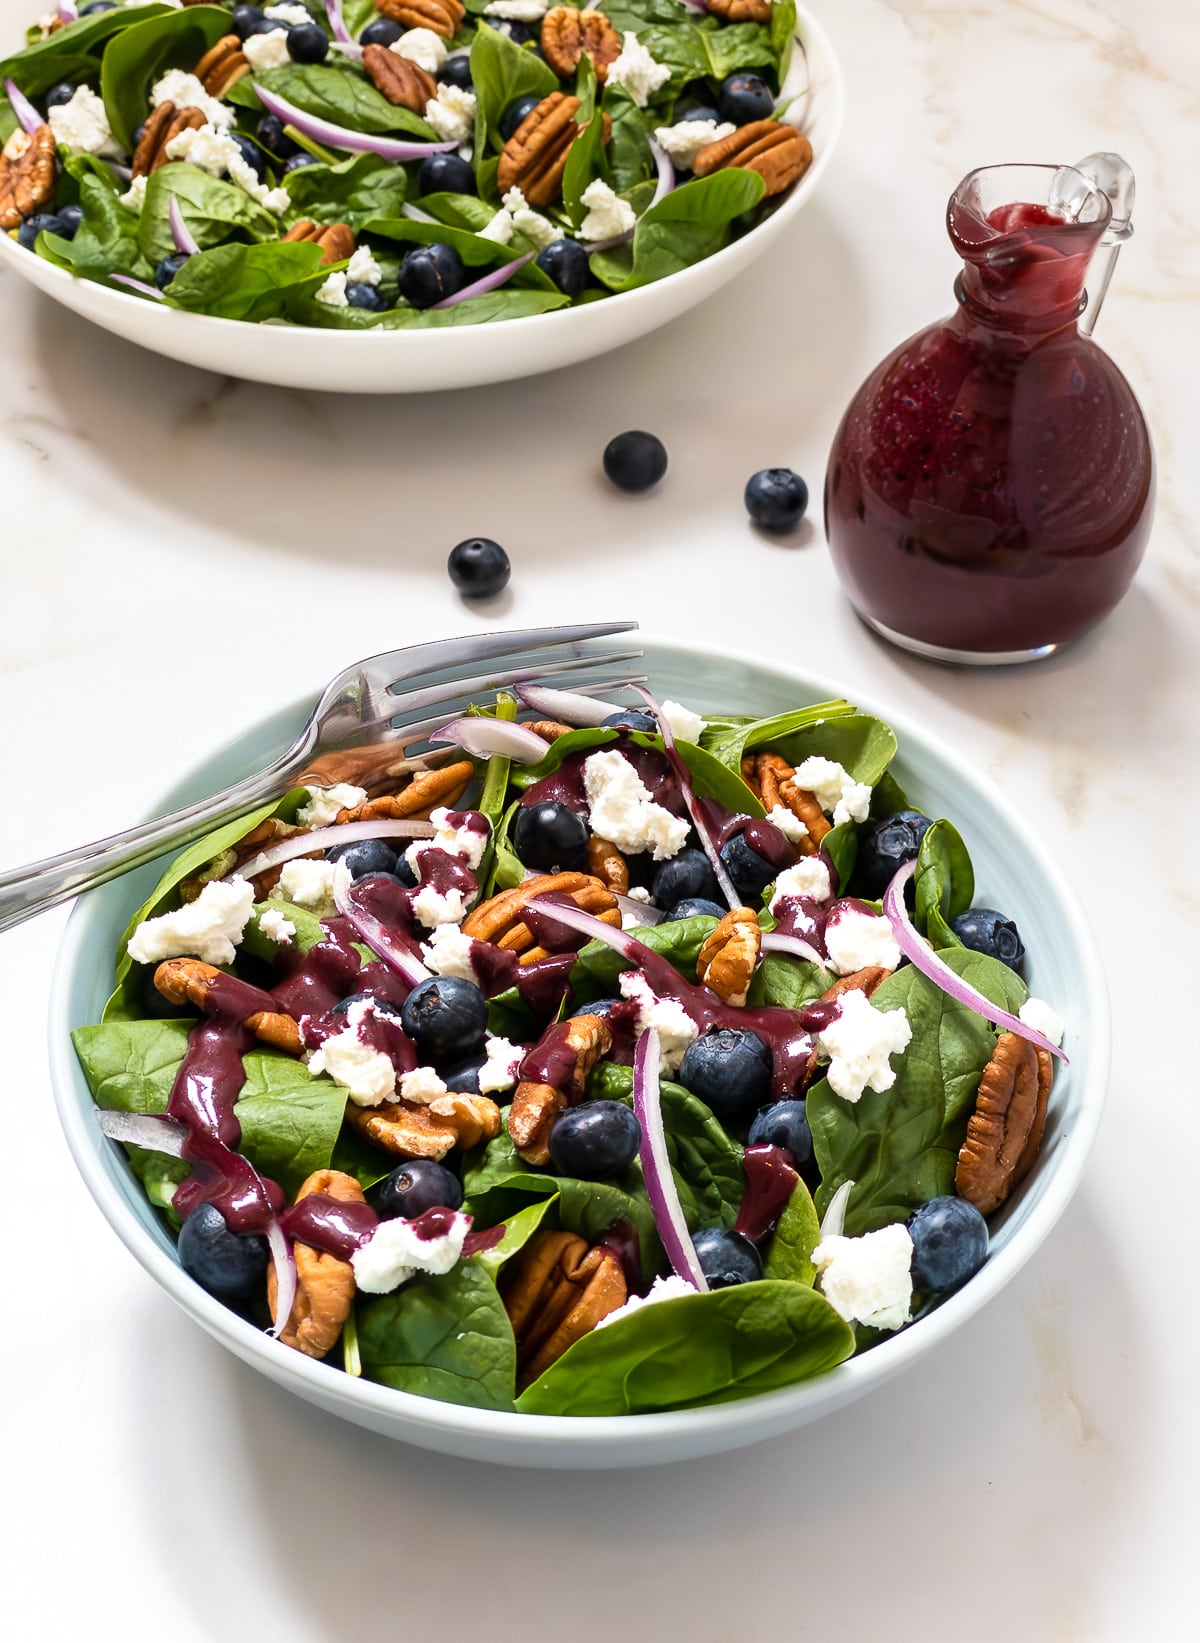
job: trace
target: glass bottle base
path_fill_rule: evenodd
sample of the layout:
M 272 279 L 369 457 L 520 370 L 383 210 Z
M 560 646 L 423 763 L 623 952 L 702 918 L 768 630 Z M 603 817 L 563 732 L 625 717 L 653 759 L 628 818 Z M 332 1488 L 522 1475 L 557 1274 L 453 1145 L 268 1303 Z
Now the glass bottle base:
M 1009 666 L 1040 660 L 1053 655 L 1063 648 L 1062 644 L 1054 643 L 1022 650 L 981 652 L 955 649 L 924 642 L 892 630 L 877 620 L 859 612 L 860 619 L 873 631 L 892 645 L 928 660 L 959 666 Z

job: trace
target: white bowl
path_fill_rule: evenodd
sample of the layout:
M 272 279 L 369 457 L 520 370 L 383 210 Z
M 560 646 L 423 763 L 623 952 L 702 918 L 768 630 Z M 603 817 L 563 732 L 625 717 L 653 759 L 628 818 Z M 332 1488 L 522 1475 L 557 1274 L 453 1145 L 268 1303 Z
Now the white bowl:
M 920 1360 L 992 1298 L 1035 1251 L 1067 1204 L 1078 1182 L 1101 1115 L 1109 1064 L 1109 1010 L 1101 961 L 1082 909 L 1037 838 L 995 789 L 956 755 L 879 703 L 804 672 L 729 653 L 644 640 L 648 673 L 657 692 L 707 712 L 762 714 L 843 695 L 892 722 L 900 740 L 897 774 L 913 798 L 934 815 L 946 814 L 960 827 L 976 862 L 979 900 L 1013 914 L 1027 944 L 1030 987 L 1063 1014 L 1071 1065 L 1056 1078 L 1043 1150 L 1027 1182 L 994 1221 L 990 1254 L 982 1271 L 936 1310 L 862 1356 L 795 1387 L 709 1408 L 625 1417 L 540 1417 L 453 1406 L 367 1383 L 277 1344 L 202 1290 L 178 1266 L 174 1246 L 117 1147 L 101 1137 L 90 1095 L 68 1037 L 73 1027 L 98 1020 L 106 998 L 115 948 L 131 912 L 150 892 L 162 865 L 151 865 L 82 899 L 68 924 L 54 982 L 50 1020 L 50 1062 L 58 1110 L 72 1153 L 103 1214 L 135 1257 L 192 1318 L 247 1363 L 299 1396 L 376 1432 L 449 1454 L 514 1465 L 562 1468 L 644 1465 L 713 1453 L 765 1439 L 835 1410 Z M 220 749 L 164 796 L 159 812 L 195 800 L 260 767 L 287 745 L 305 718 L 308 704 L 296 704 L 253 727 L 232 748 Z
M 814 162 L 789 197 L 755 229 L 720 252 L 655 284 L 574 308 L 505 322 L 438 330 L 356 332 L 254 324 L 176 311 L 113 287 L 75 277 L 0 234 L 0 259 L 51 297 L 109 331 L 166 357 L 226 375 L 288 387 L 324 391 L 400 393 L 462 388 L 527 377 L 589 359 L 644 335 L 682 314 L 743 271 L 773 243 L 813 194 L 829 163 L 843 120 L 843 84 L 840 66 L 826 34 L 802 5 L 797 14 L 797 37 L 807 57 L 810 89 L 802 127 L 814 146 Z

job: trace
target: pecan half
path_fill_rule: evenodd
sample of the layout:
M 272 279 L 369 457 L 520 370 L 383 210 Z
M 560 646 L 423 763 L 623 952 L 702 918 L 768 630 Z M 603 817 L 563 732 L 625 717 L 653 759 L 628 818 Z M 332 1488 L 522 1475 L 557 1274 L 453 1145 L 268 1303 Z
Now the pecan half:
M 567 1231 L 538 1231 L 505 1267 L 499 1289 L 516 1337 L 518 1358 L 518 1392 L 530 1384 L 566 1351 L 627 1299 L 627 1288 L 619 1260 L 610 1249 L 588 1247 L 584 1239 Z
M 708 13 L 727 22 L 766 22 L 770 19 L 772 7 L 771 0 L 706 0 Z
M 398 819 L 427 817 L 430 810 L 439 806 L 452 806 L 464 793 L 474 774 L 474 767 L 470 761 L 460 761 L 440 768 L 416 773 L 401 792 L 366 801 L 358 806 L 342 810 L 336 818 L 338 824 L 356 820 Z
M 504 145 L 499 162 L 496 185 L 502 195 L 515 186 L 520 188 L 529 204 L 536 206 L 549 205 L 560 196 L 569 148 L 587 127 L 576 124 L 574 117 L 581 105 L 578 97 L 555 91 L 534 108 Z M 605 143 L 611 132 L 611 118 L 607 113 L 603 115 Z
M 592 59 L 598 83 L 605 84 L 609 67 L 620 55 L 623 48 L 621 36 L 603 13 L 597 10 L 581 10 L 565 6 L 555 6 L 543 16 L 539 42 L 543 57 L 561 80 L 573 80 L 581 58 L 586 54 Z
M 1044 1067 L 1033 1044 L 1012 1032 L 1001 1033 L 992 1057 L 982 1073 L 975 1108 L 968 1121 L 966 1137 L 958 1156 L 954 1185 L 959 1194 L 987 1216 L 1003 1203 L 1029 1170 L 1041 1142 L 1052 1075 L 1051 1057 L 1043 1051 Z
M 459 0 L 375 0 L 376 9 L 384 16 L 409 28 L 427 28 L 448 40 L 457 33 L 465 15 L 465 9 Z
M 328 265 L 349 259 L 353 255 L 356 243 L 353 231 L 344 221 L 323 225 L 309 219 L 300 219 L 282 237 L 283 241 L 290 243 L 305 242 L 315 244 L 322 248 L 322 265 Z
M 323 754 L 312 762 L 296 779 L 297 784 L 329 786 L 345 783 L 363 788 L 372 797 L 393 793 L 417 775 L 450 762 L 459 750 L 451 748 L 423 755 L 409 756 L 404 753 L 404 744 L 398 741 Z
M 154 975 L 154 987 L 168 1000 L 177 1004 L 188 1003 L 206 1014 L 210 994 L 215 982 L 224 975 L 219 969 L 197 959 L 180 957 L 164 961 L 157 966 Z M 284 1012 L 259 1011 L 249 1014 L 241 1024 L 262 1042 L 298 1057 L 302 1047 L 298 1023 Z
M 559 721 L 547 720 L 524 721 L 524 727 L 545 740 L 552 743 L 564 736 L 572 733 L 574 728 Z
M 507 1130 L 519 1155 L 528 1163 L 542 1165 L 549 1162 L 548 1136 L 555 1121 L 566 1108 L 582 1097 L 590 1071 L 612 1046 L 611 1028 L 604 1018 L 585 1013 L 552 1025 L 526 1054 L 520 1073 L 541 1073 L 543 1078 L 523 1075 L 516 1088 L 507 1119 Z
M 838 978 L 820 997 L 819 1002 L 825 1003 L 836 999 L 845 993 L 855 990 L 861 991 L 869 998 L 892 972 L 884 967 L 869 967 Z
M 802 854 L 811 855 L 818 853 L 821 841 L 831 829 L 831 824 L 825 816 L 817 799 L 810 791 L 798 787 L 794 780 L 795 770 L 781 755 L 771 752 L 754 755 L 754 771 L 757 791 L 767 813 L 779 806 L 786 808 L 805 825 L 808 834 L 796 845 Z
M 56 183 L 56 142 L 49 124 L 44 124 L 28 135 L 20 126 L 11 133 L 0 152 L 0 230 L 7 231 L 19 226 L 22 221 L 51 199 Z
M 260 823 L 235 844 L 224 850 L 198 872 L 183 881 L 180 886 L 181 899 L 186 903 L 196 900 L 208 882 L 224 878 L 274 843 L 302 831 L 298 826 L 283 822 L 280 818 L 270 817 Z M 269 870 L 253 879 L 256 900 L 264 899 L 277 882 L 282 868 Z
M 347 1104 L 345 1118 L 358 1132 L 385 1150 L 402 1158 L 425 1158 L 440 1160 L 456 1147 L 466 1150 L 494 1137 L 500 1132 L 501 1116 L 497 1104 L 483 1095 L 445 1095 L 426 1105 L 396 1099 L 371 1108 L 360 1108 L 352 1102 Z
M 587 849 L 587 860 L 589 871 L 604 884 L 606 888 L 616 894 L 626 894 L 629 888 L 629 878 L 628 867 L 624 857 L 615 845 L 594 833 L 589 839 Z
M 423 114 L 428 101 L 437 96 L 437 84 L 433 77 L 416 63 L 378 44 L 369 44 L 364 48 L 363 66 L 368 78 L 390 103 L 407 109 L 419 115 Z
M 536 875 L 480 904 L 463 920 L 462 929 L 464 934 L 516 952 L 523 964 L 546 955 L 545 950 L 536 945 L 535 937 L 521 917 L 522 909 L 534 898 L 553 893 L 569 895 L 579 908 L 619 929 L 620 913 L 612 893 L 594 876 L 580 872 Z
M 697 978 L 730 1005 L 744 1006 L 757 963 L 762 934 L 755 911 L 747 906 L 730 910 L 718 923 L 702 945 L 697 960 Z
M 250 64 L 242 49 L 242 42 L 237 34 L 231 33 L 220 38 L 200 60 L 193 71 L 211 97 L 221 98 L 239 80 L 250 72 Z
M 134 151 L 131 166 L 133 177 L 146 176 L 169 163 L 168 144 L 185 130 L 198 129 L 205 124 L 205 118 L 201 110 L 194 108 L 177 109 L 174 103 L 167 101 L 152 110 L 145 123 L 141 137 Z
M 704 177 L 724 168 L 733 167 L 753 170 L 763 179 L 767 198 L 781 193 L 799 179 L 811 164 L 813 155 L 810 141 L 790 126 L 775 120 L 768 119 L 750 122 L 728 136 L 703 147 L 696 156 L 693 167 L 695 177 Z
M 338 1340 L 357 1291 L 352 1264 L 297 1240 L 293 1247 L 297 1279 L 297 1291 L 287 1323 L 279 1336 L 281 1342 L 312 1358 L 322 1359 Z M 339 1170 L 323 1169 L 307 1177 L 296 1194 L 295 1203 L 316 1192 L 346 1203 L 366 1201 L 357 1180 Z M 267 1297 L 273 1315 L 277 1293 L 274 1265 L 267 1274 Z

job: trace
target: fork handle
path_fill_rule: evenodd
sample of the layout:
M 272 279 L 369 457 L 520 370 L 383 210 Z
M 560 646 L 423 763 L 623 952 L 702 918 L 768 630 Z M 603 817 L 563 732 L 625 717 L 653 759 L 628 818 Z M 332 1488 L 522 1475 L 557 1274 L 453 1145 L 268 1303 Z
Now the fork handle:
M 205 800 L 91 844 L 0 874 L 0 931 L 7 930 L 82 893 L 190 843 L 280 793 L 296 768 L 294 757 L 284 757 L 262 771 Z

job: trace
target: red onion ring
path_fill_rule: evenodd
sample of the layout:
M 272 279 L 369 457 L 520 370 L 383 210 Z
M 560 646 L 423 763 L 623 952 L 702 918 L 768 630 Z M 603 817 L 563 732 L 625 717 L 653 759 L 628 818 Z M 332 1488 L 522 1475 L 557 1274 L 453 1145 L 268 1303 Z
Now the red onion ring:
M 801 938 L 773 932 L 764 932 L 761 938 L 760 949 L 765 952 L 773 951 L 788 954 L 816 964 L 823 969 L 828 969 L 828 961 L 820 956 L 812 946 Z
M 109 273 L 107 277 L 112 282 L 126 287 L 160 302 L 165 301 L 165 296 L 156 287 L 134 277 L 119 273 Z
M 735 909 L 743 905 L 742 898 L 738 895 L 714 841 L 711 836 L 691 784 L 690 774 L 676 747 L 674 736 L 661 704 L 645 686 L 633 685 L 632 689 L 645 700 L 657 721 L 667 757 L 679 782 L 687 811 L 696 830 L 702 847 L 730 909 Z
M 97 1109 L 96 1116 L 101 1131 L 109 1139 L 175 1157 L 181 1157 L 183 1146 L 188 1134 L 187 1127 L 167 1117 L 112 1110 Z
M 851 1180 L 845 1180 L 836 1190 L 832 1196 L 819 1228 L 821 1240 L 834 1236 L 842 1236 L 846 1211 L 850 1195 L 856 1183 Z
M 58 0 L 56 11 L 58 18 L 64 25 L 72 23 L 78 19 L 77 7 L 66 0 Z
M 662 1112 L 659 1077 L 661 1058 L 659 1036 L 655 1028 L 647 1028 L 638 1039 L 634 1054 L 632 1091 L 634 1112 L 641 1127 L 642 1136 L 639 1152 L 647 1192 L 659 1237 L 674 1271 L 700 1292 L 707 1292 L 709 1287 L 699 1264 L 683 1212 L 669 1160 Z
M 505 757 L 521 764 L 537 764 L 549 750 L 550 744 L 523 725 L 509 721 L 483 716 L 464 716 L 448 723 L 432 733 L 428 738 L 431 743 L 457 745 L 476 758 Z M 436 307 L 444 307 L 447 303 L 439 303 Z
M 47 123 L 38 111 L 19 89 L 11 78 L 5 78 L 4 88 L 15 115 L 22 128 L 27 134 L 31 134 Z
M 517 271 L 533 259 L 535 253 L 528 252 L 490 271 L 482 277 L 433 305 L 434 310 L 446 310 L 470 298 L 485 294 L 506 284 Z
M 401 214 L 408 219 L 429 225 L 442 226 L 435 217 L 409 202 L 405 202 L 401 207 Z
M 178 252 L 189 256 L 199 253 L 200 247 L 188 229 L 176 196 L 172 195 L 169 197 L 168 214 L 170 229 Z
M 325 0 L 325 10 L 334 39 L 340 43 L 353 45 L 357 44 L 344 21 L 340 0 Z
M 272 1327 L 266 1332 L 271 1336 L 277 1338 L 289 1320 L 297 1289 L 297 1273 L 291 1244 L 284 1233 L 277 1217 L 272 1216 L 266 1232 L 276 1279 L 276 1299 Z
M 381 819 L 348 823 L 294 834 L 256 855 L 226 876 L 226 881 L 236 876 L 251 880 L 273 867 L 292 859 L 314 854 L 330 847 L 363 839 L 390 838 L 422 839 L 434 837 L 435 829 L 430 822 L 409 819 L 391 820 Z
M 369 152 L 399 163 L 457 149 L 455 142 L 413 142 L 366 135 L 305 113 L 288 100 L 269 91 L 257 82 L 252 82 L 252 87 L 265 109 L 316 142 L 353 152 Z
M 522 703 L 537 712 L 579 728 L 598 728 L 605 718 L 620 711 L 618 705 L 591 697 L 583 693 L 563 691 L 535 684 L 518 683 L 513 686 L 514 693 Z
M 643 927 L 650 927 L 663 921 L 664 914 L 662 910 L 629 896 L 614 893 L 614 899 L 622 914 L 636 918 Z
M 404 948 L 394 941 L 390 932 L 376 916 L 352 901 L 353 882 L 347 869 L 334 875 L 334 898 L 337 909 L 371 950 L 411 988 L 428 979 L 431 973 L 423 964 Z

